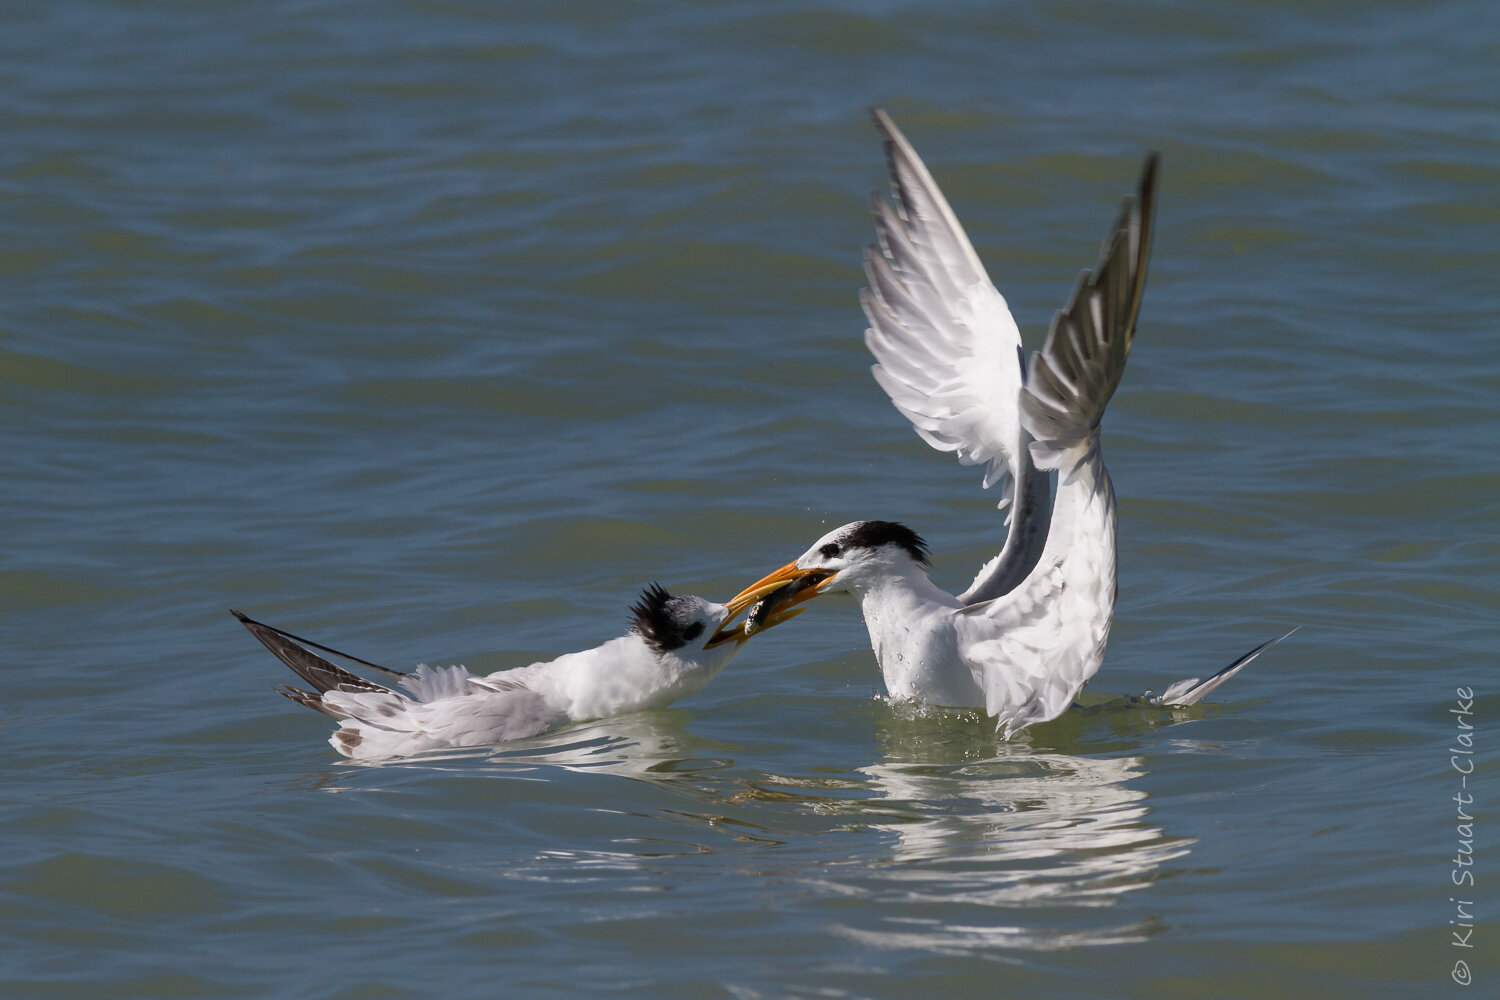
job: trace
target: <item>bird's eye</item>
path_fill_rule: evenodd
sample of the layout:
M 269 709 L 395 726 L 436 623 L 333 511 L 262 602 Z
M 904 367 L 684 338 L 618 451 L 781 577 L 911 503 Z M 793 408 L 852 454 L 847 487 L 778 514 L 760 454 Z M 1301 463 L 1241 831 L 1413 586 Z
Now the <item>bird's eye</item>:
M 819 551 L 822 556 L 826 558 L 836 558 L 841 554 L 840 546 L 836 543 L 828 543 L 821 547 Z
M 704 629 L 703 623 L 697 622 L 688 627 L 683 634 L 684 640 L 690 641 L 696 638 L 703 633 Z

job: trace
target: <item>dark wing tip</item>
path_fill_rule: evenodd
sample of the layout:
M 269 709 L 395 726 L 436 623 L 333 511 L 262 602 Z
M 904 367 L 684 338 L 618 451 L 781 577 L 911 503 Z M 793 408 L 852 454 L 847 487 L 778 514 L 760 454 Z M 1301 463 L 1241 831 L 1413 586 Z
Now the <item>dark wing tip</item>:
M 1149 255 L 1152 224 L 1154 214 L 1160 159 L 1160 154 L 1153 151 L 1147 156 L 1138 185 L 1138 192 L 1137 196 L 1143 231 L 1141 239 L 1143 256 Z
M 1153 151 L 1148 154 L 1143 167 L 1136 198 L 1136 210 L 1139 214 L 1139 244 L 1134 248 L 1133 275 L 1129 276 L 1133 283 L 1128 308 L 1126 335 L 1127 347 L 1133 338 L 1143 299 L 1153 239 L 1157 179 L 1161 155 Z
M 304 707 L 336 719 L 342 719 L 346 716 L 332 709 L 322 701 L 321 694 L 287 685 L 275 688 L 276 692 Z
M 1159 169 L 1161 154 L 1155 151 L 1151 151 L 1147 155 L 1138 187 L 1144 199 L 1148 195 L 1154 195 L 1157 174 Z
M 291 643 L 322 651 L 360 665 L 371 668 L 389 676 L 403 678 L 409 675 L 400 671 L 351 655 L 278 628 L 267 625 L 254 619 L 235 609 L 228 609 L 243 625 L 277 655 L 282 656 L 277 650 L 278 646 L 267 637 L 274 636 L 280 644 Z
M 305 648 L 296 637 L 246 618 L 241 621 L 255 638 L 285 665 L 321 693 L 337 688 L 368 691 L 385 691 L 389 689 L 359 677 Z

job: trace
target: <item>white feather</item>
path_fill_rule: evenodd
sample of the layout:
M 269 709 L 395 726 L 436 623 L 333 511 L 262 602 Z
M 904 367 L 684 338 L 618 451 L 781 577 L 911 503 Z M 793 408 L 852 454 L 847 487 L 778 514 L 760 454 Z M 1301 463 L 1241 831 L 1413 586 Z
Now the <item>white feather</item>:
M 565 654 L 553 660 L 476 677 L 462 666 L 436 668 L 423 664 L 401 682 L 408 694 L 391 691 L 329 691 L 322 694 L 322 703 L 342 718 L 329 743 L 346 756 L 369 760 L 439 749 L 484 746 L 533 736 L 562 724 L 665 706 L 700 689 L 726 665 L 741 645 L 733 640 L 708 650 L 690 647 L 663 653 L 651 648 L 641 636 L 632 633 L 586 651 Z
M 955 452 L 962 464 L 985 465 L 984 487 L 1019 480 L 1026 444 L 1020 422 L 1018 396 L 1023 382 L 1020 332 L 1001 293 L 993 285 L 951 208 L 914 150 L 884 112 L 877 110 L 874 117 L 887 138 L 887 153 L 896 205 L 874 199 L 879 245 L 868 248 L 865 265 L 870 287 L 860 298 L 870 324 L 865 340 L 876 361 L 875 378 L 927 443 L 940 450 Z
M 857 596 L 890 695 L 938 704 L 984 708 L 1007 734 L 1062 713 L 1100 666 L 1112 619 L 1116 585 L 1114 492 L 1098 446 L 1099 419 L 1123 372 L 1143 288 L 1150 235 L 1155 159 L 1149 160 L 1138 200 L 1128 198 L 1095 272 L 1085 272 L 1026 373 L 1018 328 L 929 172 L 888 116 L 876 110 L 876 123 L 884 134 L 896 205 L 875 202 L 878 245 L 865 254 L 869 288 L 861 294 L 876 380 L 925 442 L 965 463 L 986 465 L 985 485 L 1004 482 L 1014 505 L 1005 549 L 982 569 L 969 589 L 955 598 L 931 584 L 919 560 L 899 543 L 859 548 L 858 538 L 885 537 L 862 521 L 826 535 L 796 562 L 800 569 L 836 571 L 823 590 L 848 590 Z M 1061 470 L 1055 495 L 1039 466 Z

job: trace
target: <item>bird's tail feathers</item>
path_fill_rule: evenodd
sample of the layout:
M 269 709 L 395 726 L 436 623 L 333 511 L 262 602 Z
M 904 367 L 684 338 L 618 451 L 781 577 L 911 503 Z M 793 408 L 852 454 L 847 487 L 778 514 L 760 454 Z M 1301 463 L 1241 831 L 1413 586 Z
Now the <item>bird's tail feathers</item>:
M 1205 679 L 1190 678 L 1173 683 L 1159 696 L 1147 695 L 1151 703 L 1166 707 L 1185 707 L 1195 704 L 1228 681 L 1263 652 L 1287 638 L 1302 626 L 1297 626 L 1281 636 L 1260 644 L 1222 669 Z

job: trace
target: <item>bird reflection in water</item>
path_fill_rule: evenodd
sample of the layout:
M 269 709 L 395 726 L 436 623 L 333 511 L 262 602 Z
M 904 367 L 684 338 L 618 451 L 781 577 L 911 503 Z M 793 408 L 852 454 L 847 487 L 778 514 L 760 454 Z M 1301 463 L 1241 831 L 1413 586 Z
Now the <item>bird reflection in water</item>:
M 685 728 L 693 713 L 667 709 L 584 724 L 491 752 L 481 766 L 501 778 L 545 781 L 554 767 L 583 775 L 610 775 L 647 783 L 666 795 L 627 795 L 646 835 L 558 844 L 539 853 L 530 867 L 537 878 L 578 879 L 626 871 L 672 877 L 685 858 L 728 854 L 741 875 L 783 883 L 789 876 L 829 907 L 829 931 L 866 945 L 951 954 L 1062 948 L 1139 940 L 1161 929 L 1149 919 L 1112 920 L 1109 909 L 1126 894 L 1147 887 L 1192 848 L 1192 839 L 1170 836 L 1150 819 L 1144 758 L 1129 751 L 1141 743 L 1116 728 L 1101 745 L 1100 714 L 1159 722 L 1164 710 L 1103 706 L 1071 727 L 1046 727 L 1006 741 L 976 712 L 948 712 L 873 704 L 849 722 L 874 726 L 881 753 L 874 762 L 794 776 L 751 770 L 736 761 L 741 748 L 706 739 Z M 474 769 L 449 755 L 411 763 Z

